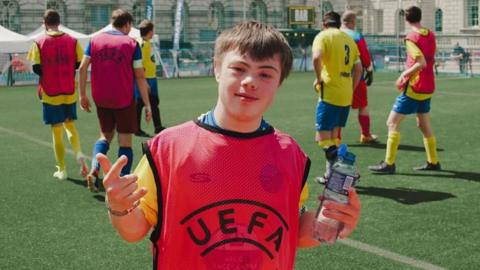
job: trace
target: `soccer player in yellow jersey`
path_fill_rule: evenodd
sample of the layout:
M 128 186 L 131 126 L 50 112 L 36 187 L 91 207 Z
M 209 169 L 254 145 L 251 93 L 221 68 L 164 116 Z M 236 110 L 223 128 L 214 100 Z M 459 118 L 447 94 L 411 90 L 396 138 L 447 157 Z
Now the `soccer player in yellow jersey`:
M 67 34 L 59 31 L 60 19 L 59 13 L 51 9 L 44 12 L 44 23 L 46 31 L 44 35 L 40 36 L 33 44 L 29 52 L 27 57 L 33 64 L 33 71 L 40 76 L 40 80 L 38 90 L 38 94 L 43 104 L 43 119 L 45 124 L 51 125 L 54 155 L 55 155 L 57 171 L 52 175 L 58 179 L 63 180 L 67 178 L 67 173 L 65 163 L 65 147 L 63 139 L 63 128 L 67 133 L 67 137 L 76 156 L 77 161 L 80 166 L 80 173 L 85 177 L 88 172 L 88 168 L 85 161 L 85 157 L 81 149 L 79 134 L 74 123 L 77 118 L 76 107 L 77 93 L 75 90 L 75 71 L 78 67 L 81 61 L 83 54 L 82 49 L 78 41 L 71 37 Z
M 143 20 L 139 25 L 141 37 L 137 40 L 141 48 L 143 65 L 145 72 L 145 77 L 149 86 L 149 97 L 151 105 L 152 114 L 152 118 L 154 126 L 154 133 L 157 134 L 166 128 L 162 125 L 161 120 L 159 106 L 159 99 L 157 82 L 155 57 L 152 51 L 151 40 L 154 34 L 154 26 L 152 22 L 148 20 Z M 150 137 L 150 135 L 141 129 L 141 118 L 144 105 L 139 91 L 137 85 L 135 85 L 135 93 L 137 117 L 138 131 L 134 134 L 137 136 L 146 137 Z
M 336 136 L 341 128 L 345 126 L 352 102 L 353 90 L 357 86 L 361 76 L 362 67 L 357 46 L 354 40 L 345 33 L 339 30 L 341 23 L 339 14 L 335 12 L 329 12 L 323 16 L 323 24 L 324 30 L 315 37 L 312 47 L 313 66 L 315 71 L 316 78 L 314 82 L 314 87 L 319 95 L 319 99 L 316 110 L 316 139 L 320 147 L 324 150 L 326 158 L 326 171 L 323 177 L 317 177 L 317 182 L 324 183 L 329 176 L 330 171 L 337 154 Z
M 415 6 L 406 9 L 406 14 L 405 19 L 410 24 L 412 31 L 406 36 L 407 64 L 407 68 L 396 81 L 396 86 L 402 93 L 398 96 L 387 121 L 388 133 L 387 147 L 385 160 L 376 165 L 369 166 L 369 169 L 375 172 L 394 174 L 396 169 L 395 163 L 398 147 L 400 143 L 400 124 L 406 115 L 416 113 L 417 119 L 417 124 L 423 135 L 423 139 L 427 157 L 427 163 L 422 166 L 414 168 L 414 170 L 442 170 L 438 160 L 436 148 L 436 139 L 433 133 L 430 123 L 430 101 L 435 89 L 434 71 L 435 39 L 433 32 L 421 25 L 421 9 Z

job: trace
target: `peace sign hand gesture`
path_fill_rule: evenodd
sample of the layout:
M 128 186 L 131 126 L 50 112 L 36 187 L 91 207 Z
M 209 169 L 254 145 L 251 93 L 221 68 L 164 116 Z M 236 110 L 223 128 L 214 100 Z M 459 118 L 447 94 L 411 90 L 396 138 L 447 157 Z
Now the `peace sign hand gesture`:
M 126 156 L 122 156 L 112 165 L 106 156 L 98 153 L 96 157 L 104 173 L 103 186 L 104 184 L 106 195 L 106 201 L 109 207 L 111 214 L 116 215 L 115 213 L 121 213 L 116 216 L 122 216 L 127 214 L 137 206 L 139 201 L 148 191 L 144 188 L 138 189 L 137 176 L 131 174 L 123 176 L 119 176 L 122 169 L 127 163 L 128 159 Z

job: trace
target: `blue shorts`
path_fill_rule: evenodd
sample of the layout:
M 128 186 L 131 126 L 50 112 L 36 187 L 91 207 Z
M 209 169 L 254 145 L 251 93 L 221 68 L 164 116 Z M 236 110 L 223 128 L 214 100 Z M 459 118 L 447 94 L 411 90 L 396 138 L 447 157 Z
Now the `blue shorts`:
M 76 120 L 77 118 L 76 107 L 76 103 L 68 104 L 54 105 L 43 103 L 43 120 L 45 124 L 52 125 L 62 123 L 69 119 L 72 120 Z
M 147 82 L 150 87 L 150 95 L 158 96 L 158 92 L 157 79 L 155 78 L 146 78 Z M 138 88 L 137 83 L 135 83 L 134 92 L 134 96 L 136 100 L 141 99 L 141 96 Z
M 349 113 L 350 106 L 338 106 L 332 105 L 321 101 L 317 103 L 316 114 L 316 131 L 332 131 L 336 127 L 344 127 L 347 121 Z
M 392 110 L 398 113 L 406 115 L 408 114 L 419 113 L 429 113 L 430 109 L 430 104 L 431 98 L 424 100 L 421 101 L 413 99 L 404 94 L 397 96 L 395 104 L 393 106 Z

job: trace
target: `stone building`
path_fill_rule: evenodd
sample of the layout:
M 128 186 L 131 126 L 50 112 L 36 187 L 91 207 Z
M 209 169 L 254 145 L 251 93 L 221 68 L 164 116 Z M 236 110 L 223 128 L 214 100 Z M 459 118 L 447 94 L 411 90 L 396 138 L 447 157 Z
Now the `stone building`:
M 403 9 L 411 5 L 419 5 L 424 12 L 423 23 L 436 31 L 438 35 L 480 35 L 479 18 L 479 0 L 313 0 L 184 0 L 183 25 L 181 36 L 181 40 L 195 45 L 204 42 L 212 42 L 219 31 L 245 19 L 254 19 L 267 22 L 279 28 L 319 28 L 322 13 L 330 10 L 334 10 L 341 13 L 348 8 L 358 11 L 359 27 L 365 34 L 382 35 L 392 35 L 404 33 L 406 28 L 403 18 L 404 14 Z M 57 9 L 62 16 L 62 23 L 75 30 L 88 34 L 100 29 L 108 23 L 111 11 L 117 8 L 124 8 L 131 11 L 138 22 L 144 18 L 147 0 L 0 0 L 0 24 L 12 30 L 25 34 L 35 29 L 41 24 L 43 11 L 46 7 Z M 176 1 L 172 0 L 153 0 L 156 31 L 161 40 L 172 40 L 174 29 Z M 289 10 L 290 6 L 309 6 L 314 14 L 315 23 L 311 25 L 293 25 L 289 23 Z

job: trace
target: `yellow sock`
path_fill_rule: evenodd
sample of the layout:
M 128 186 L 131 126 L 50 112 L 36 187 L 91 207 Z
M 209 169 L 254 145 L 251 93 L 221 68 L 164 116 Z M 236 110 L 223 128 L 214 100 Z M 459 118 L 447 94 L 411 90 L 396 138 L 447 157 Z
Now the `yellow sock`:
M 426 150 L 427 160 L 429 163 L 436 164 L 438 163 L 438 159 L 436 147 L 436 139 L 433 135 L 432 137 L 426 138 L 424 136 L 423 140 L 425 149 Z
M 65 170 L 65 148 L 63 140 L 63 130 L 61 125 L 53 125 L 52 128 L 52 133 L 53 145 L 54 153 L 57 164 L 58 170 L 62 171 Z
M 66 131 L 67 135 L 67 137 L 75 154 L 81 153 L 81 148 L 79 135 L 75 125 L 73 121 L 65 121 L 63 125 Z
M 328 140 L 324 140 L 318 141 L 318 145 L 323 149 L 327 149 L 331 146 L 336 145 L 335 140 L 336 139 L 326 139 Z
M 388 133 L 387 146 L 386 152 L 385 161 L 388 165 L 391 165 L 395 163 L 398 147 L 400 143 L 400 132 L 394 131 Z

